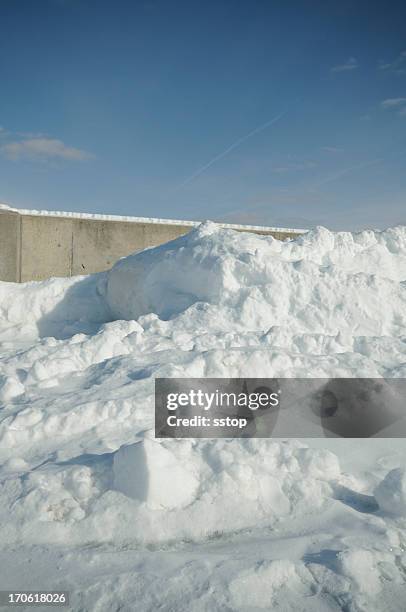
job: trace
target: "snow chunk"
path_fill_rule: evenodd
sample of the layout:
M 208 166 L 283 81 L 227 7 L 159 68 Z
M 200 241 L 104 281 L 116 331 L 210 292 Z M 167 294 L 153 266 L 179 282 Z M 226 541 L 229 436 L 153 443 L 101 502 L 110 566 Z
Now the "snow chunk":
M 10 400 L 23 394 L 24 392 L 24 385 L 16 378 L 12 376 L 0 376 L 0 402 L 6 402 Z
M 381 509 L 388 513 L 402 516 L 406 516 L 406 469 L 400 467 L 390 471 L 374 490 L 375 497 Z
M 114 482 L 115 488 L 130 497 L 146 503 L 152 509 L 166 508 L 167 509 L 184 507 L 194 499 L 198 484 L 197 478 L 179 461 L 177 457 L 157 441 L 146 439 L 135 444 L 122 447 L 114 456 Z

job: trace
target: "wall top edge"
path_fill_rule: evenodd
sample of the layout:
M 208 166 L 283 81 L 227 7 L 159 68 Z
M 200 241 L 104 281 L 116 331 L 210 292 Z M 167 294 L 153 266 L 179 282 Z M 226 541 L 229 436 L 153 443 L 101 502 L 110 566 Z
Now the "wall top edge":
M 179 225 L 195 227 L 202 221 L 179 220 L 159 218 L 128 216 L 105 214 L 75 212 L 22 209 L 14 208 L 0 202 L 0 213 L 12 213 L 30 216 L 42 216 L 59 217 L 83 219 L 94 220 L 142 223 L 173 225 Z M 287 228 L 253 225 L 238 224 L 215 222 L 222 227 L 232 229 L 242 229 L 302 234 L 308 231 L 307 229 Z

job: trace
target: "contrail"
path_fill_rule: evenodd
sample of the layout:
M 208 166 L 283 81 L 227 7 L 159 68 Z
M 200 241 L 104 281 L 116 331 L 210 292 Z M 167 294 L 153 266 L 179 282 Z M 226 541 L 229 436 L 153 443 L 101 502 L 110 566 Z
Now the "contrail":
M 368 167 L 382 162 L 383 160 L 381 157 L 376 159 L 349 167 L 340 171 L 335 174 L 328 177 L 315 184 L 313 187 L 319 187 L 336 180 L 340 178 L 348 173 Z
M 226 155 L 239 146 L 251 137 L 260 132 L 266 129 L 281 119 L 281 118 L 289 111 L 285 110 L 272 119 L 261 125 L 257 127 L 246 135 L 242 137 L 236 141 L 225 150 L 219 154 L 183 181 L 179 186 L 182 187 L 189 183 L 204 172 L 216 162 L 225 157 Z
M 344 169 L 314 185 L 314 187 L 318 187 L 340 178 L 346 174 L 353 171 L 358 170 L 381 163 L 383 163 L 386 161 L 384 157 L 380 157 L 366 162 L 361 163 L 357 165 Z M 402 150 L 393 158 L 396 160 L 401 157 L 406 153 L 406 150 Z M 382 150 L 381 154 L 385 154 L 386 152 Z

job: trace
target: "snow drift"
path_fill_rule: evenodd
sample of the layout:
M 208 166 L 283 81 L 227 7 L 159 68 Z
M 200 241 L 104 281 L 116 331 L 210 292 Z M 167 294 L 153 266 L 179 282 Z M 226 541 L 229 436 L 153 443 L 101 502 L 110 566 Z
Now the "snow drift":
M 406 326 L 406 302 L 404 286 L 399 283 L 406 278 L 406 235 L 404 227 L 381 233 L 365 232 L 358 235 L 346 233 L 333 234 L 322 227 L 293 241 L 281 242 L 272 238 L 220 229 L 212 223 L 206 223 L 187 235 L 164 245 L 123 259 L 116 264 L 107 277 L 107 300 L 114 317 L 122 319 L 137 319 L 142 315 L 153 313 L 166 320 L 178 315 L 191 306 L 205 304 L 205 317 L 212 315 L 212 325 L 219 319 L 224 329 L 224 321 L 228 319 L 234 329 L 265 331 L 272 326 L 288 326 L 293 332 L 333 334 L 349 332 L 361 335 L 395 335 Z
M 137 599 L 144 610 L 157 608 L 169 597 L 173 607 L 181 610 L 182 588 L 176 581 L 178 570 L 188 578 L 192 596 L 201 599 L 195 610 L 266 608 L 282 602 L 295 610 L 308 600 L 309 609 L 391 609 L 405 598 L 405 451 L 396 441 L 363 440 L 361 446 L 340 446 L 329 440 L 316 442 L 265 440 L 154 440 L 153 435 L 153 383 L 156 376 L 211 377 L 406 377 L 406 227 L 398 227 L 381 232 L 333 233 L 322 227 L 291 241 L 222 229 L 207 222 L 179 239 L 120 260 L 109 272 L 91 276 L 14 285 L 0 282 L 0 541 L 5 550 L 32 547 L 48 551 L 42 574 L 54 571 L 52 558 L 57 548 L 61 565 L 74 558 L 82 571 L 72 586 L 77 610 L 109 606 L 111 590 L 128 610 L 138 583 Z M 117 581 L 107 582 L 104 569 L 125 550 L 142 573 L 117 564 Z M 168 591 L 152 587 L 152 575 L 168 571 Z M 147 556 L 150 548 L 176 550 L 177 570 L 162 552 Z M 88 549 L 100 571 L 86 573 Z M 102 543 L 113 555 L 103 562 Z M 18 572 L 17 556 L 6 562 Z M 372 575 L 374 602 L 367 585 Z M 82 602 L 77 583 L 86 593 Z M 149 600 L 151 588 L 159 599 Z

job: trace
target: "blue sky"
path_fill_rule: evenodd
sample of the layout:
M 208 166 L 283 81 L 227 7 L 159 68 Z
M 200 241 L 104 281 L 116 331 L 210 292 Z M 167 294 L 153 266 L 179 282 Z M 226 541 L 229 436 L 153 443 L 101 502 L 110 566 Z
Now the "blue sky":
M 322 224 L 339 230 L 406 223 L 406 6 L 405 2 L 299 2 L 218 0 L 214 1 L 0 0 L 0 200 L 21 207 L 117 214 L 307 227 Z

